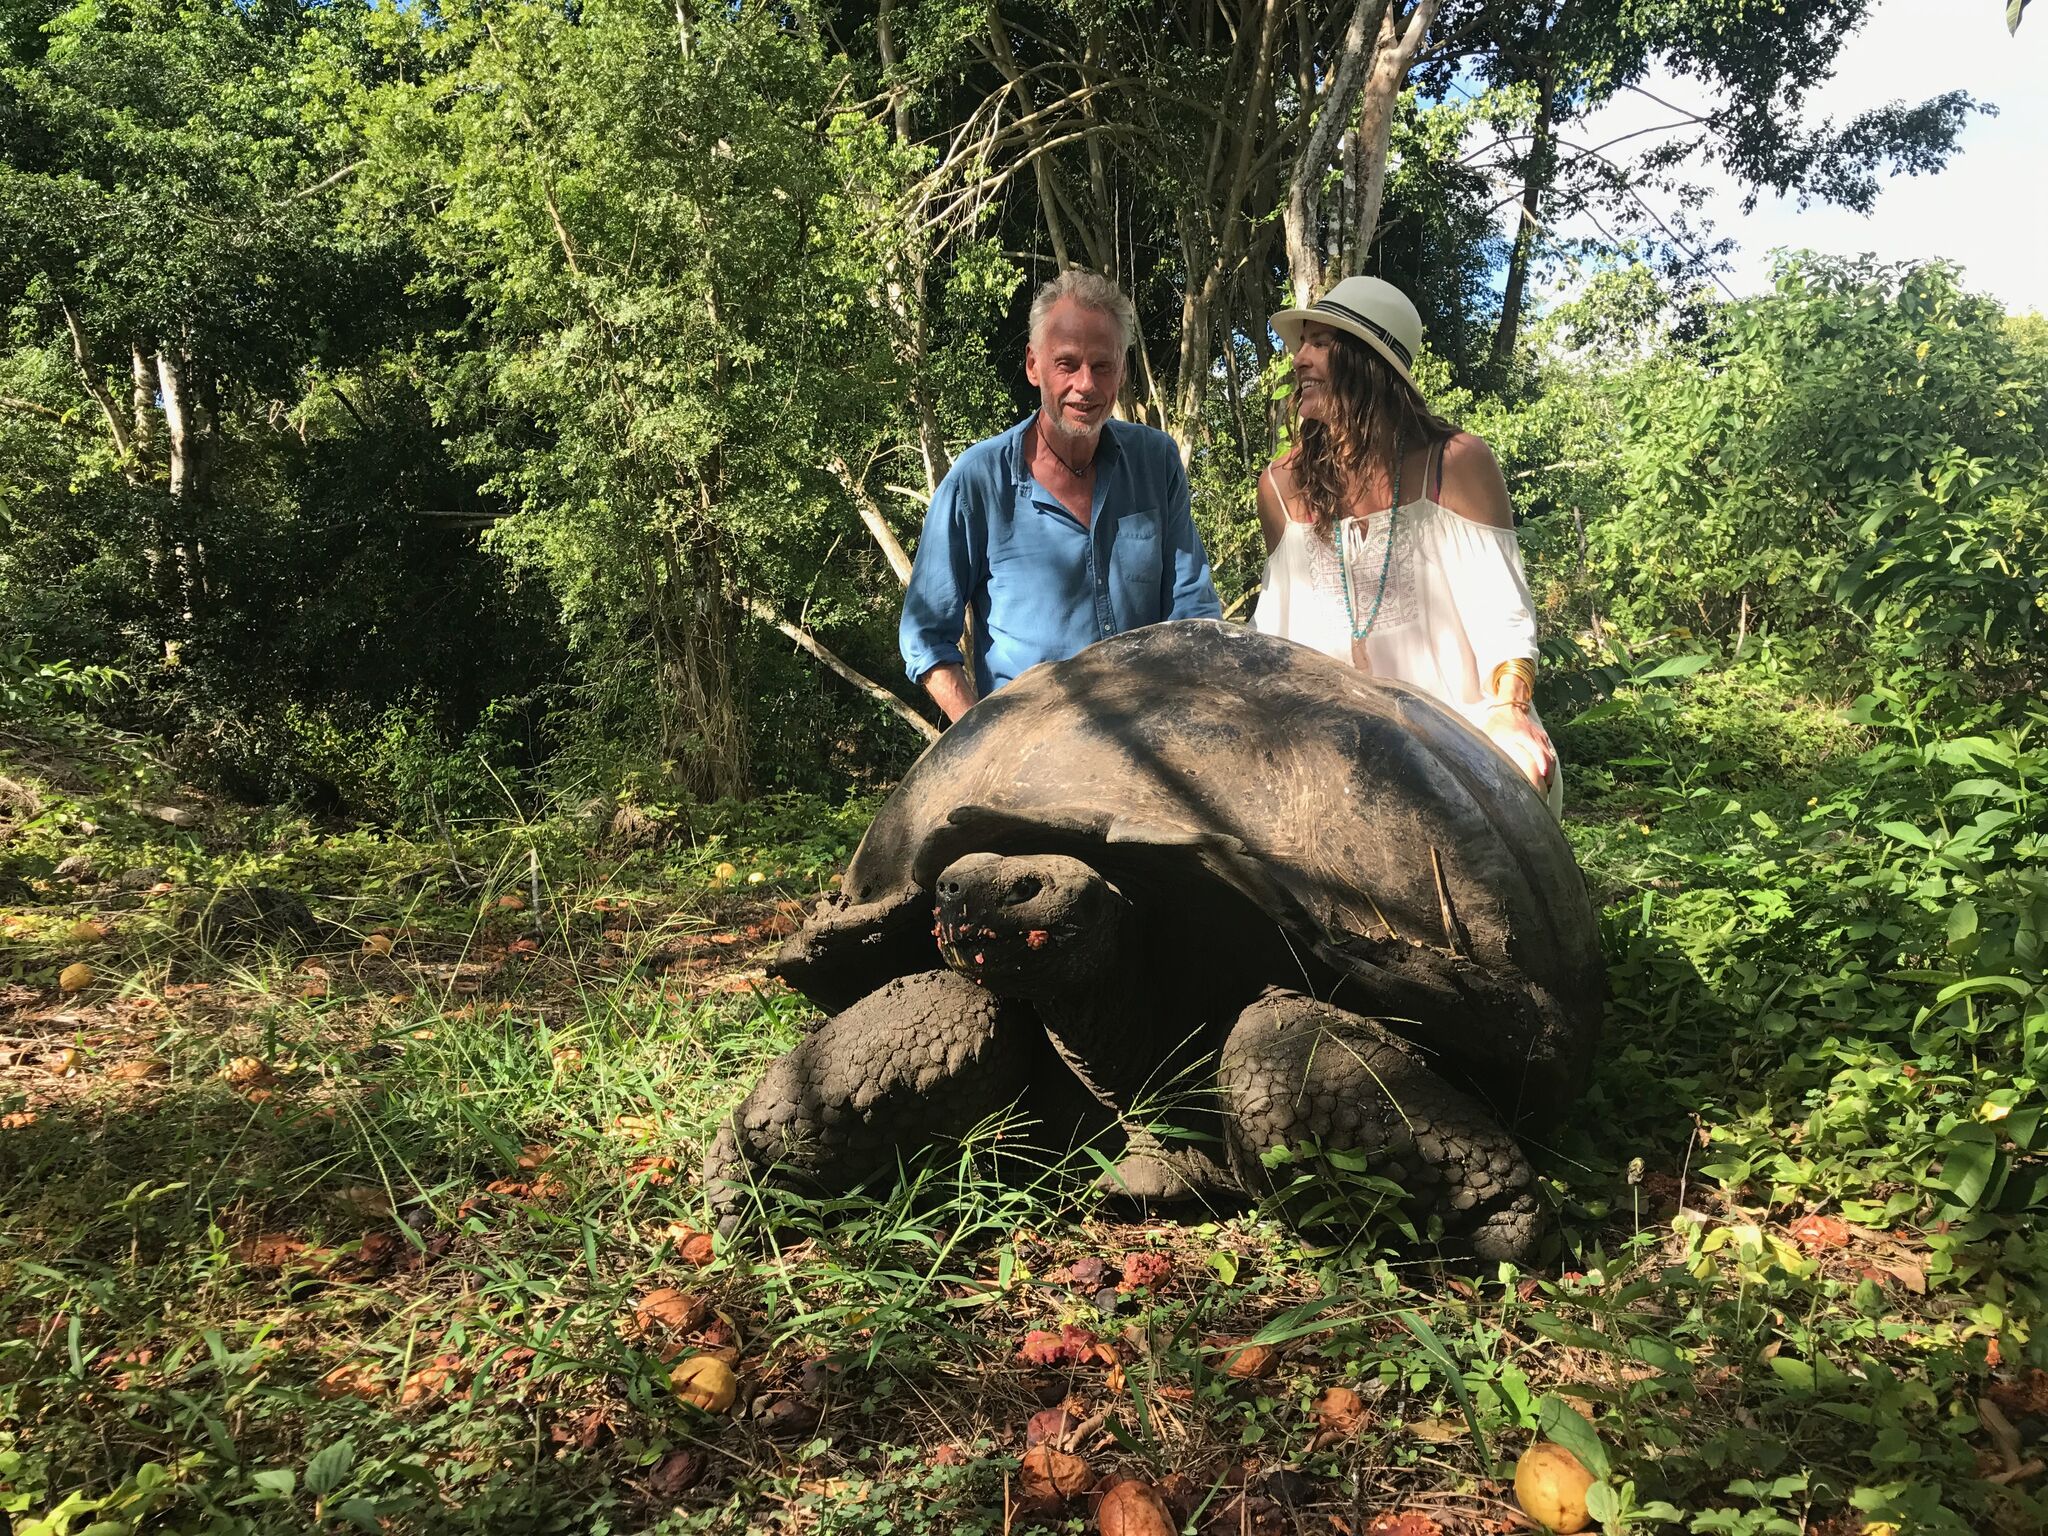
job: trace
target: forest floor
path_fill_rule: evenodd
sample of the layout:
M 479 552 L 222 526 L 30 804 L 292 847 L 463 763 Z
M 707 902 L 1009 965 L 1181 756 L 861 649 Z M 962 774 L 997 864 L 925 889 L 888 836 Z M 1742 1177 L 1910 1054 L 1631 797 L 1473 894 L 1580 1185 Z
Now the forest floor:
M 1053 1178 L 1030 1190 L 991 1183 L 974 1146 L 762 1253 L 709 1238 L 693 1174 L 716 1119 L 816 1017 L 761 966 L 849 854 L 872 806 L 780 798 L 747 807 L 518 816 L 417 841 L 227 805 L 183 789 L 141 744 L 88 733 L 0 732 L 0 1532 L 165 1530 L 983 1532 L 1092 1530 L 1110 1478 L 1150 1480 L 1188 1531 L 1403 1536 L 1531 1529 L 1510 1488 L 1516 1456 L 1547 1435 L 1604 1475 L 1593 1500 L 1608 1529 L 1852 1533 L 2042 1529 L 2048 1357 L 2032 1326 L 2048 1260 L 2026 1207 L 2037 1085 L 2014 1077 L 1989 1009 L 1927 1010 L 1928 982 L 1867 957 L 1873 869 L 1927 892 L 1869 825 L 1899 793 L 1871 787 L 1869 734 L 1830 700 L 1792 699 L 1739 676 L 1689 684 L 1566 733 L 1572 838 L 1602 906 L 1615 995 L 1599 1083 L 1565 1128 L 1534 1152 L 1561 1217 L 1563 1251 L 1528 1274 L 1421 1259 L 1394 1234 L 1344 1252 L 1310 1248 L 1252 1210 L 1174 1224 L 1103 1221 Z M 324 923 L 313 953 L 201 948 L 179 918 L 238 883 L 300 892 Z M 670 1375 L 699 1355 L 730 1365 L 738 1395 L 713 1413 L 683 1402 Z M 1922 901 L 1953 938 L 1953 891 Z

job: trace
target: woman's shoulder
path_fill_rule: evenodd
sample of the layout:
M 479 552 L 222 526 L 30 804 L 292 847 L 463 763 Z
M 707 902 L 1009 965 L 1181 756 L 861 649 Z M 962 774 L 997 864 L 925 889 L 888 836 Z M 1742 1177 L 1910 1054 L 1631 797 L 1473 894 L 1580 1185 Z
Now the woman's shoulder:
M 1300 508 L 1298 470 L 1300 448 L 1294 447 L 1270 460 L 1260 477 L 1258 489 L 1262 512 L 1269 511 L 1274 515 L 1269 519 L 1277 531 L 1282 523 L 1298 521 Z
M 1514 527 L 1513 511 L 1502 471 L 1489 443 L 1474 433 L 1459 431 L 1443 443 L 1437 503 L 1469 522 L 1510 530 Z

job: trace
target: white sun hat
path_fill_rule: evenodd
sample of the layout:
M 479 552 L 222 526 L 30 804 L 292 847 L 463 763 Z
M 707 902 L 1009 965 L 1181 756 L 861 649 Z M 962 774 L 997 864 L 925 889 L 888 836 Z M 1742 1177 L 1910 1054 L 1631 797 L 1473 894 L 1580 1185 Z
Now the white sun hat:
M 1290 354 L 1297 349 L 1305 322 L 1317 322 L 1360 339 L 1386 359 L 1406 382 L 1415 385 L 1410 369 L 1424 337 L 1421 319 L 1412 302 L 1396 286 L 1373 276 L 1355 276 L 1342 280 L 1310 306 L 1285 308 L 1269 317 L 1272 330 L 1280 336 Z

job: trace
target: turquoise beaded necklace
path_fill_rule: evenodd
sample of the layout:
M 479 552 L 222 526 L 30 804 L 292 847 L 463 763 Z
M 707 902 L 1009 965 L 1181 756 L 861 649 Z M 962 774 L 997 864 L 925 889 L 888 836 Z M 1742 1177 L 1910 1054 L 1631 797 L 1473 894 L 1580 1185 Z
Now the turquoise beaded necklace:
M 1351 567 L 1341 525 L 1338 529 L 1342 595 L 1351 636 L 1354 641 L 1364 641 L 1373 632 L 1380 614 L 1389 578 L 1391 558 L 1401 505 L 1401 476 L 1405 450 L 1405 437 L 1397 435 L 1392 486 L 1392 505 L 1389 511 L 1383 559 L 1371 608 L 1361 629 L 1356 614 L 1353 593 Z

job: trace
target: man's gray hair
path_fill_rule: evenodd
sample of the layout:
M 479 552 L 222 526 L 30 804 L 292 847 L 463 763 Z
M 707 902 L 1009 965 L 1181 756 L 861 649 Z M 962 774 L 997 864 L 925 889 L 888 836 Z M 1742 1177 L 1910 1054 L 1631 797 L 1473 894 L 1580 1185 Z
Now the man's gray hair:
M 1065 269 L 1039 289 L 1031 306 L 1029 336 L 1033 346 L 1037 344 L 1044 325 L 1054 307 L 1063 300 L 1071 300 L 1085 308 L 1109 315 L 1117 324 L 1122 340 L 1122 351 L 1128 351 L 1136 337 L 1137 317 L 1134 304 L 1112 281 L 1095 271 L 1077 267 Z

